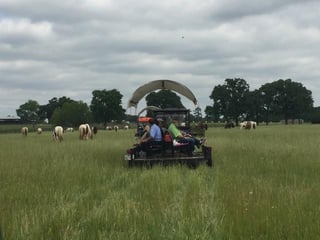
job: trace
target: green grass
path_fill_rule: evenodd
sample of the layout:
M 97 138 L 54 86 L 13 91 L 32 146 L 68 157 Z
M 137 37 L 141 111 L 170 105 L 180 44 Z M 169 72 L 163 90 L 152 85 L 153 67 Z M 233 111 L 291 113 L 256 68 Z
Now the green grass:
M 216 191 L 220 204 L 219 208 L 220 216 L 223 216 L 223 221 L 218 228 L 221 235 L 227 239 L 320 239 L 320 209 L 318 205 L 320 194 L 318 183 L 320 182 L 320 151 L 319 126 L 309 126 L 281 126 L 270 128 L 266 127 L 260 128 L 253 132 L 244 131 L 230 132 L 216 140 L 217 157 L 216 168 Z M 229 151 L 223 146 L 229 143 Z M 221 148 L 225 152 L 219 152 Z
M 128 168 L 123 159 L 124 152 L 134 143 L 133 131 L 99 131 L 92 141 L 79 141 L 77 132 L 65 133 L 63 143 L 53 143 L 49 131 L 39 135 L 31 133 L 26 137 L 16 134 L 0 134 L 0 222 L 2 239 L 204 239 L 320 239 L 320 192 L 318 184 L 320 180 L 320 140 L 319 136 L 320 126 L 306 125 L 294 126 L 262 126 L 253 131 L 241 131 L 237 129 L 210 128 L 207 132 L 208 143 L 213 146 L 214 169 L 202 165 L 194 171 L 185 166 L 162 167 L 156 166 L 151 169 L 139 168 Z

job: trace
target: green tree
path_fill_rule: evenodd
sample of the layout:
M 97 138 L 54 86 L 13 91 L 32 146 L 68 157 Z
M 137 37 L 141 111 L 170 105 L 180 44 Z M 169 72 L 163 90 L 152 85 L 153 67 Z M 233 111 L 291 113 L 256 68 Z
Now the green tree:
M 40 106 L 40 113 L 41 117 L 45 119 L 46 118 L 50 121 L 51 118 L 54 112 L 57 108 L 61 108 L 62 107 L 64 103 L 69 102 L 69 103 L 76 102 L 76 101 L 64 96 L 63 97 L 57 98 L 55 97 L 48 101 L 48 104 Z
M 320 107 L 317 107 L 313 108 L 313 109 L 310 114 L 310 117 L 311 123 L 315 123 L 319 124 L 320 122 Z
M 88 123 L 92 122 L 92 113 L 91 113 L 87 104 L 81 101 L 75 102 L 77 101 L 70 102 L 66 101 L 62 106 L 55 109 L 50 121 L 52 124 L 59 125 L 66 127 L 67 126 L 71 126 L 75 127 L 78 126 L 83 123 Z
M 40 120 L 39 116 L 39 112 L 40 106 L 37 101 L 33 100 L 28 100 L 27 102 L 19 106 L 19 109 L 16 109 L 17 116 L 19 116 L 22 122 L 36 123 Z
M 175 93 L 170 90 L 168 90 L 164 89 L 157 92 L 153 92 L 149 93 L 146 97 L 146 100 L 147 106 L 155 106 L 163 109 L 168 108 L 185 108 L 181 102 L 181 98 Z
M 280 113 L 282 113 L 287 125 L 288 119 L 303 118 L 303 115 L 311 111 L 313 107 L 313 102 L 312 95 L 311 91 L 307 90 L 301 83 L 294 82 L 290 79 L 282 80 L 281 79 L 276 82 L 279 82 L 280 88 L 279 94 L 276 99 L 277 104 L 279 108 Z
M 197 106 L 193 112 L 193 116 L 195 121 L 201 121 L 202 119 L 202 111 L 200 107 L 198 105 L 198 108 Z
M 279 115 L 285 120 L 286 124 L 288 123 L 288 119 L 304 118 L 304 115 L 310 113 L 313 107 L 312 92 L 305 88 L 301 83 L 295 82 L 290 79 L 283 80 L 279 79 L 280 80 L 267 84 L 263 85 L 259 90 L 264 93 L 264 105 L 267 112 L 269 115 L 270 113 L 274 116 Z
M 249 91 L 249 85 L 244 79 L 236 78 L 234 79 L 226 79 L 223 85 L 215 86 L 210 96 L 213 101 L 213 110 L 215 115 L 219 116 L 219 118 L 223 117 L 227 121 L 234 120 L 238 126 L 239 118 L 244 116 L 243 115 L 246 111 L 246 99 L 248 95 Z
M 259 125 L 259 122 L 263 121 L 264 108 L 263 107 L 263 94 L 261 94 L 260 90 L 256 90 L 248 92 L 246 99 L 246 104 L 245 104 L 247 108 L 245 114 L 245 119 L 248 120 L 253 120 L 257 122 Z
M 274 83 L 267 83 L 263 85 L 259 88 L 259 89 L 261 101 L 261 105 L 262 109 L 263 119 L 267 125 L 274 114 L 276 106 L 276 101 L 275 103 L 274 99 L 277 94 L 277 92 L 276 87 Z
M 103 122 L 106 126 L 106 123 L 112 120 L 122 120 L 125 116 L 125 111 L 122 107 L 121 105 L 121 101 L 123 96 L 119 91 L 115 89 L 109 90 L 103 89 L 105 90 L 95 90 L 92 92 L 93 98 L 92 97 L 90 108 L 93 114 L 94 120 L 97 122 Z
M 217 118 L 216 117 L 214 114 L 214 111 L 213 106 L 206 106 L 205 110 L 204 111 L 206 115 L 205 117 L 208 121 L 212 121 L 212 120 L 216 122 L 220 120 Z
M 219 85 L 215 86 L 210 97 L 214 102 L 212 108 L 207 108 L 211 111 L 211 115 L 214 116 L 214 121 L 218 121 L 222 118 L 227 118 L 227 100 L 225 99 L 228 93 L 226 87 L 222 85 Z M 228 121 L 231 119 L 225 119 Z

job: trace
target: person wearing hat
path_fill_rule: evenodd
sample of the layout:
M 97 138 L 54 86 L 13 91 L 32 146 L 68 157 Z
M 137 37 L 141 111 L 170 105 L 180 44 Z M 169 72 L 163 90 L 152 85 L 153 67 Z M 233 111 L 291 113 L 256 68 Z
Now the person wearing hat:
M 149 146 L 154 145 L 161 145 L 162 143 L 162 135 L 160 127 L 159 128 L 157 120 L 153 119 L 148 120 L 151 127 L 150 128 L 149 133 L 146 137 L 142 138 L 140 142 L 140 146 L 142 151 L 146 151 Z

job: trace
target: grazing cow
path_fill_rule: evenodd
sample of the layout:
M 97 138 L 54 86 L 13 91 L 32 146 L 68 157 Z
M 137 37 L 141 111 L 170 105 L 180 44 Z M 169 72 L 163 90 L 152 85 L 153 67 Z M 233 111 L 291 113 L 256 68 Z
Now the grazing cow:
M 234 128 L 235 126 L 236 125 L 232 122 L 226 122 L 224 128 L 226 129 L 230 128 Z
M 92 127 L 93 134 L 97 134 L 98 130 L 99 129 L 95 126 Z
M 56 126 L 54 129 L 52 136 L 54 141 L 59 142 L 61 142 L 63 139 L 63 133 L 64 131 L 62 127 L 60 126 Z
M 23 136 L 27 136 L 28 134 L 28 127 L 22 127 L 21 132 Z
M 126 130 L 130 129 L 129 128 L 129 125 L 125 125 L 124 128 Z
M 42 133 L 42 128 L 37 128 L 37 133 L 40 134 Z
M 245 121 L 241 123 L 240 124 L 240 129 L 244 129 L 248 130 L 252 129 L 256 129 L 257 123 L 254 121 Z
M 106 130 L 112 130 L 112 126 L 106 126 Z
M 89 138 L 92 139 L 93 137 L 90 126 L 88 125 L 90 124 L 81 124 L 79 127 L 79 139 L 82 140 L 88 140 Z
M 70 127 L 65 130 L 68 132 L 73 132 L 75 130 L 71 127 Z

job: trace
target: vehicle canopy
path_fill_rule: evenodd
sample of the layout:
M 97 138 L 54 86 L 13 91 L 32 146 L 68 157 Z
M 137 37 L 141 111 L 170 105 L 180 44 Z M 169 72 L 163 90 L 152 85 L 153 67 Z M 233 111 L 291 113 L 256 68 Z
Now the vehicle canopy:
M 129 101 L 128 104 L 127 109 L 131 107 L 135 107 L 136 108 L 140 100 L 147 94 L 153 91 L 160 89 L 166 89 L 174 91 L 184 96 L 190 100 L 196 105 L 198 104 L 198 101 L 194 95 L 191 90 L 181 83 L 175 81 L 169 80 L 155 80 L 143 85 L 136 89 Z

